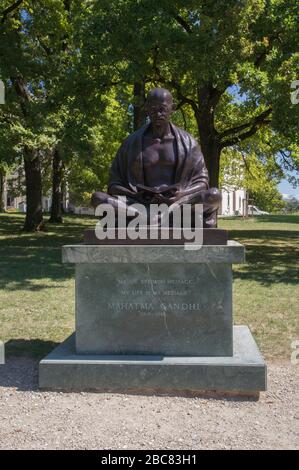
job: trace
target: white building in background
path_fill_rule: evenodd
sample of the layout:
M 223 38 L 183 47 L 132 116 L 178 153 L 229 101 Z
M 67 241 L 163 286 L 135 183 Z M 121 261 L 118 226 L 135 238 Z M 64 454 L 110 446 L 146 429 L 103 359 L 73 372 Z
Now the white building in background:
M 248 195 L 246 189 L 242 188 L 230 188 L 226 187 L 221 189 L 222 200 L 218 215 L 223 216 L 247 216 L 248 212 Z
M 8 192 L 10 191 L 4 191 L 4 209 L 7 211 L 18 211 L 22 213 L 26 213 L 26 197 L 24 196 L 13 196 Z M 52 198 L 43 196 L 42 199 L 42 206 L 43 212 L 49 212 L 51 207 L 51 199 Z
M 221 188 L 222 200 L 218 215 L 223 216 L 239 216 L 248 217 L 248 204 L 249 196 L 248 191 L 244 188 L 245 172 L 245 165 L 243 160 L 240 156 L 240 152 L 232 150 L 229 155 L 229 158 L 226 163 L 224 169 L 223 180 Z

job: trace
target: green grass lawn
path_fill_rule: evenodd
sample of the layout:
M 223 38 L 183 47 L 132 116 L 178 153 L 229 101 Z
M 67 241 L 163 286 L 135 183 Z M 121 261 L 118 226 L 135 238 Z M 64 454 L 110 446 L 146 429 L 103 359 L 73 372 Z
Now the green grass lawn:
M 63 225 L 47 225 L 47 232 L 32 234 L 22 233 L 23 216 L 19 214 L 0 214 L 0 339 L 6 341 L 6 355 L 28 355 L 42 357 L 74 330 L 74 266 L 61 264 L 61 245 L 80 242 L 84 228 L 93 226 L 94 222 L 92 218 L 67 216 Z M 236 324 L 249 324 L 266 358 L 289 358 L 291 353 L 291 342 L 295 339 L 299 339 L 299 290 L 298 286 L 299 216 L 278 216 L 264 216 L 248 220 L 236 219 L 221 219 L 218 226 L 229 229 L 231 239 L 237 240 L 246 245 L 246 264 L 234 266 L 234 316 Z

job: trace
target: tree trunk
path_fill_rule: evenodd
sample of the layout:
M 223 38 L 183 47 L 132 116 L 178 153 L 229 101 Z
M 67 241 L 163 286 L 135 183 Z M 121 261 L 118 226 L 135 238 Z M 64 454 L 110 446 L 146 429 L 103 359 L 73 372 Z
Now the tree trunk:
M 216 141 L 210 138 L 205 138 L 205 136 L 201 136 L 201 142 L 202 150 L 205 160 L 207 168 L 209 175 L 209 187 L 219 188 L 220 161 L 221 149 L 218 143 L 216 139 Z
M 207 125 L 204 115 L 197 116 L 197 122 L 198 130 L 200 137 L 201 148 L 203 153 L 206 165 L 209 175 L 209 183 L 210 187 L 214 187 L 219 188 L 220 159 L 221 151 L 221 147 L 219 143 L 217 133 L 213 127 Z
M 62 214 L 62 188 L 63 168 L 63 164 L 59 152 L 56 147 L 53 154 L 52 179 L 52 198 L 51 213 L 49 221 L 51 223 L 63 223 Z
M 0 170 L 0 213 L 6 212 L 5 211 L 4 193 L 5 179 L 5 174 L 4 170 Z
M 215 110 L 224 90 L 216 89 L 211 83 L 198 88 L 197 93 L 197 104 L 194 108 L 195 116 L 199 133 L 201 146 L 208 172 L 209 172 L 209 186 L 219 188 L 220 159 L 221 151 L 222 150 L 219 135 L 215 127 Z
M 145 103 L 145 82 L 146 81 L 143 80 L 136 82 L 134 84 L 134 121 L 133 123 L 134 127 L 134 131 L 135 131 L 143 125 L 145 124 L 146 120 L 146 116 L 144 107 Z
M 195 115 L 200 139 L 201 147 L 207 168 L 209 175 L 209 186 L 218 188 L 219 184 L 220 161 L 221 147 L 218 136 L 217 130 L 215 129 L 214 114 L 215 105 L 218 98 L 212 88 L 207 86 L 198 90 L 198 106 Z
M 25 148 L 24 153 L 25 180 L 26 182 L 26 214 L 25 223 L 23 229 L 25 231 L 32 232 L 42 230 L 44 225 L 43 223 L 42 204 L 42 183 L 39 152 L 31 152 Z

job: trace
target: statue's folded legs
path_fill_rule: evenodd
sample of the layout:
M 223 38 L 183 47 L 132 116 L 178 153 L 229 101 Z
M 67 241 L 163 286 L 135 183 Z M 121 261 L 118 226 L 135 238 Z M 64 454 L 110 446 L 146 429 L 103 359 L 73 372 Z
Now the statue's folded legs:
M 192 214 L 192 226 L 194 226 L 195 208 L 195 204 L 203 204 L 203 228 L 215 228 L 217 225 L 217 211 L 219 208 L 221 200 L 221 194 L 217 188 L 211 188 L 207 190 L 202 190 L 196 193 L 190 195 L 184 196 L 176 201 L 177 205 L 182 206 L 185 204 L 191 204 L 192 208 L 191 210 Z M 133 204 L 141 203 L 132 197 L 120 198 L 116 196 L 112 196 L 104 192 L 97 191 L 93 195 L 92 200 L 92 204 L 95 208 L 100 204 L 110 204 L 115 210 L 116 218 L 119 209 L 128 212 L 128 219 L 135 217 L 138 213 L 137 209 L 134 213 L 130 207 Z M 149 211 L 150 206 L 146 205 L 147 210 Z
M 203 204 L 203 228 L 217 228 L 217 210 L 219 209 L 221 201 L 221 194 L 217 188 L 211 188 L 207 190 L 202 190 L 197 193 L 185 196 L 176 202 L 181 205 L 188 203 L 192 205 L 193 218 L 195 215 L 195 204 Z M 193 219 L 192 226 L 194 226 L 194 217 Z

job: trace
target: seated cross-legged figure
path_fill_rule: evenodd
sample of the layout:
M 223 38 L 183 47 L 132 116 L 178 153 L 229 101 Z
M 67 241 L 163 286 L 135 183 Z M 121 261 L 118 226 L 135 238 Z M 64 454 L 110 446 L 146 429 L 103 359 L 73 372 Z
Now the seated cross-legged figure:
M 217 210 L 220 204 L 221 196 L 217 188 L 209 188 L 208 173 L 200 147 L 194 138 L 187 132 L 177 127 L 169 121 L 174 108 L 172 96 L 168 90 L 161 88 L 155 88 L 149 92 L 146 104 L 146 110 L 151 122 L 145 125 L 129 136 L 122 144 L 112 164 L 108 189 L 108 193 L 100 192 L 94 192 L 91 203 L 95 207 L 102 203 L 108 203 L 114 206 L 116 210 L 120 207 L 117 196 L 126 196 L 126 201 L 122 202 L 127 208 L 134 203 L 141 203 L 147 207 L 151 204 L 166 204 L 170 206 L 174 203 L 180 205 L 191 204 L 192 208 L 197 204 L 203 204 L 203 227 L 208 228 L 214 228 L 217 224 Z

